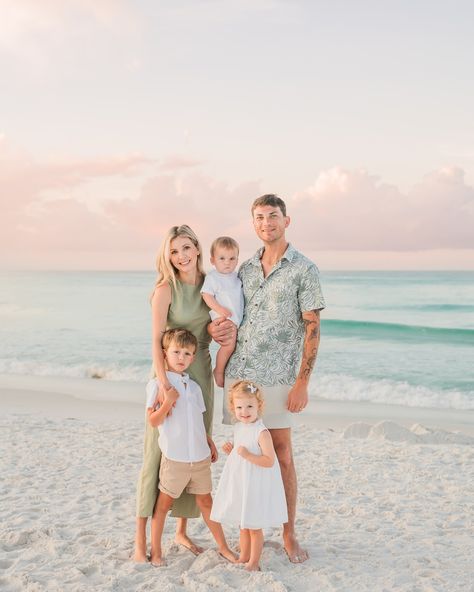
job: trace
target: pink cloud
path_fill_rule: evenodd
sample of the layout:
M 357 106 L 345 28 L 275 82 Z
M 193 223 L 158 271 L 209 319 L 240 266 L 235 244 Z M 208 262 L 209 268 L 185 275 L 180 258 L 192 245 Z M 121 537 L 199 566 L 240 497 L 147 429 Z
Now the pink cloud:
M 456 167 L 446 167 L 428 175 L 409 192 L 404 193 L 394 186 L 385 184 L 363 170 L 351 171 L 338 167 L 320 173 L 313 185 L 295 195 L 289 204 L 293 219 L 293 229 L 307 248 L 362 250 L 384 250 L 401 251 L 417 249 L 474 248 L 474 188 L 465 184 L 464 171 Z
M 15 260 L 15 253 L 23 252 L 25 261 L 30 254 L 44 253 L 47 262 L 49 253 L 68 252 L 108 253 L 107 260 L 112 261 L 116 252 L 147 252 L 151 260 L 166 231 L 171 225 L 187 223 L 194 228 L 206 248 L 218 234 L 230 234 L 240 242 L 242 250 L 248 253 L 258 245 L 251 223 L 250 208 L 252 200 L 263 192 L 259 182 L 250 182 L 234 187 L 198 172 L 159 174 L 147 179 L 147 165 L 155 161 L 139 155 L 70 161 L 38 162 L 21 152 L 13 150 L 0 140 L 0 174 L 2 217 L 0 223 L 0 245 L 4 254 L 0 261 L 3 266 Z M 432 249 L 474 249 L 474 188 L 466 184 L 463 171 L 455 167 L 446 167 L 430 174 L 408 192 L 384 183 L 364 170 L 347 170 L 337 167 L 320 173 L 312 185 L 286 199 L 289 213 L 292 219 L 288 234 L 291 241 L 304 251 L 355 251 L 402 252 Z M 100 192 L 104 192 L 103 183 L 117 184 L 126 175 L 141 175 L 144 181 L 136 198 L 116 200 L 96 198 L 99 207 L 93 211 L 83 202 L 68 196 L 72 192 L 79 198 L 83 187 L 94 188 L 93 182 L 101 179 Z

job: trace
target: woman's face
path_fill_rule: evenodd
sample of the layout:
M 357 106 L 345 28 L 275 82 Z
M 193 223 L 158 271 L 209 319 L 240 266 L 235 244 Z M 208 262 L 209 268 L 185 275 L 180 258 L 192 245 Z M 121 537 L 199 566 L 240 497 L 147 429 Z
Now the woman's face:
M 190 239 L 184 236 L 179 236 L 170 241 L 170 261 L 179 274 L 193 272 L 196 270 L 199 251 Z

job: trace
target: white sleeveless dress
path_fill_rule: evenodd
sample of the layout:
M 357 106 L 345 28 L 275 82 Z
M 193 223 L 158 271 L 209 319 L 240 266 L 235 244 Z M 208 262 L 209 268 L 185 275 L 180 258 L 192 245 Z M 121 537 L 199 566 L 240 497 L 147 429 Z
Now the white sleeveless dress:
M 250 462 L 236 453 L 239 446 L 245 446 L 252 454 L 262 454 L 258 442 L 259 434 L 266 429 L 261 419 L 257 419 L 254 423 L 246 424 L 239 422 L 234 425 L 234 447 L 226 461 L 214 499 L 211 515 L 212 520 L 221 523 L 238 526 L 242 529 L 259 529 L 280 526 L 288 521 L 286 499 L 279 464 L 276 458 L 272 467 L 260 467 Z

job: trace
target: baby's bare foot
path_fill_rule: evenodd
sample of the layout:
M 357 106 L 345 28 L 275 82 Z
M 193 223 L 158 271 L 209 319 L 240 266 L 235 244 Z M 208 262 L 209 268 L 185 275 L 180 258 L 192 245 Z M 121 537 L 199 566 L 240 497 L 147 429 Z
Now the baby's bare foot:
M 219 371 L 216 369 L 218 368 L 214 369 L 213 373 L 216 384 L 219 387 L 223 387 L 224 385 L 224 373 L 220 371 Z

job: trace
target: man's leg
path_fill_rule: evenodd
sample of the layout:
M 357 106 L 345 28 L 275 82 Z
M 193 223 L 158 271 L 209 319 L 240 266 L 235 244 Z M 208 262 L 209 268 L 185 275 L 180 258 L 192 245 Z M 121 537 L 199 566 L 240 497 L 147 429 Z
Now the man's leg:
M 308 557 L 307 551 L 301 548 L 296 538 L 295 529 L 295 524 L 297 493 L 297 481 L 295 468 L 293 458 L 291 440 L 291 428 L 280 428 L 278 429 L 270 429 L 276 454 L 279 462 L 286 496 L 288 516 L 288 521 L 283 528 L 283 537 L 284 547 L 291 562 L 296 563 L 304 562 Z

